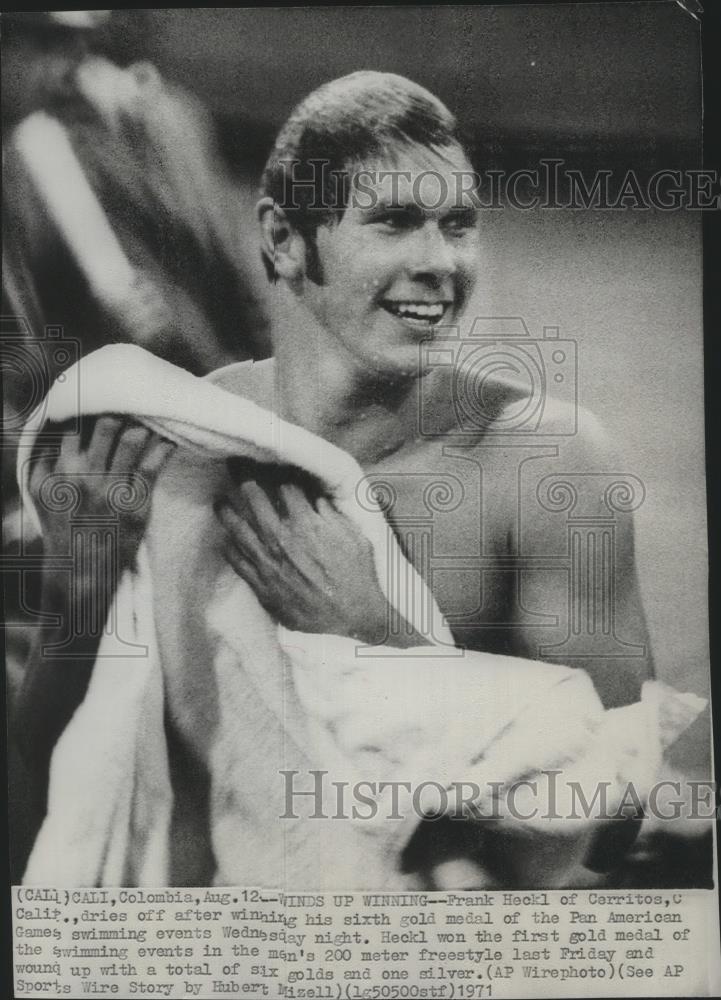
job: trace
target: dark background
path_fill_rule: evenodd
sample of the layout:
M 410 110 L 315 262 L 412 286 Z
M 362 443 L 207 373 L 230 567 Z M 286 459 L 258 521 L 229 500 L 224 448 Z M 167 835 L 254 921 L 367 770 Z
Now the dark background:
M 673 1 L 664 3 L 537 4 L 489 7 L 457 6 L 175 10 L 125 12 L 128 54 L 137 59 L 140 50 L 170 78 L 193 88 L 225 123 L 225 145 L 241 165 L 260 165 L 277 129 L 300 98 L 325 81 L 359 68 L 387 70 L 408 76 L 431 89 L 457 113 L 470 133 L 483 137 L 492 147 L 496 157 L 510 167 L 545 153 L 592 163 L 601 154 L 626 167 L 691 165 L 699 150 L 700 78 L 698 60 L 698 24 Z

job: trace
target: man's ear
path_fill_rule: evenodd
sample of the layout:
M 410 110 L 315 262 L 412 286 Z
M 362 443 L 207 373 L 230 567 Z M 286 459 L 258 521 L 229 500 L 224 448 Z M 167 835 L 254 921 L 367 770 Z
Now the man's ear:
M 269 197 L 263 197 L 255 207 L 261 230 L 261 249 L 265 257 L 272 265 L 276 276 L 282 278 L 291 283 L 295 283 L 304 276 L 305 270 L 306 249 L 304 239 L 290 223 L 284 211 Z

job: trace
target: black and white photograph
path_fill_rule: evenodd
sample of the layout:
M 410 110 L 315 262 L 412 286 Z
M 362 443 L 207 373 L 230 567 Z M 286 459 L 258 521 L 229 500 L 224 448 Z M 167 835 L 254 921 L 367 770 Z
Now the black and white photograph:
M 599 3 L 440 6 L 274 7 L 17 12 L 2 14 L 3 241 L 3 545 L 11 885 L 15 886 L 14 930 L 15 966 L 16 995 L 57 996 L 128 981 L 127 995 L 216 996 L 242 991 L 268 996 L 347 997 L 714 995 L 719 963 L 709 642 L 702 223 L 719 205 L 718 176 L 705 167 L 700 3 Z M 140 905 L 138 920 L 173 920 L 220 937 L 221 910 L 202 910 L 203 904 L 276 906 L 282 952 L 280 967 L 238 964 L 260 910 L 235 910 L 225 941 L 188 946 L 183 966 L 100 968 L 94 959 L 125 958 L 76 944 L 90 905 L 103 927 L 116 904 Z M 321 908 L 349 906 L 343 933 L 321 937 Z M 376 939 L 407 950 L 362 952 L 361 924 L 392 927 Z M 482 921 L 497 924 L 497 952 L 483 954 Z M 297 941 L 287 913 L 308 906 Z M 449 936 L 433 927 L 466 921 Z

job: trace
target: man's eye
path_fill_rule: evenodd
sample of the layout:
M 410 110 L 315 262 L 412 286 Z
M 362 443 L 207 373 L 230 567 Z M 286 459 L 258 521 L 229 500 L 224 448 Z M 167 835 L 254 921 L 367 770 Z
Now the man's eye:
M 373 220 L 375 223 L 395 231 L 411 228 L 414 223 L 413 217 L 408 212 L 394 211 L 387 211 L 376 216 Z
M 452 232 L 459 233 L 475 230 L 477 221 L 476 215 L 474 211 L 470 210 L 451 214 L 442 223 L 443 227 Z

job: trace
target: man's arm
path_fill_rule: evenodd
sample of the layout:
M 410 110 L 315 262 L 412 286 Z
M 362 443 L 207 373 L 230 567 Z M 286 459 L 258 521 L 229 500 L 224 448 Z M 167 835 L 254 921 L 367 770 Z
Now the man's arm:
M 38 631 L 14 711 L 14 735 L 34 786 L 45 795 L 49 762 L 55 743 L 85 695 L 97 650 L 120 574 L 132 563 L 146 523 L 152 487 L 173 446 L 152 434 L 149 430 L 108 415 L 86 423 L 83 435 L 65 433 L 58 454 L 52 454 L 39 443 L 33 456 L 29 488 L 42 526 L 45 563 L 42 582 L 41 611 L 58 619 L 58 624 L 48 624 Z M 116 552 L 98 542 L 97 523 L 108 517 L 108 490 L 119 483 L 131 484 L 139 476 L 145 485 L 143 504 L 120 519 Z M 78 507 L 72 513 L 80 558 L 73 573 L 58 568 L 58 558 L 70 554 L 71 516 L 67 510 L 58 511 L 50 500 L 54 490 L 77 489 Z
M 519 602 L 525 611 L 557 617 L 558 628 L 533 623 L 533 614 L 526 614 L 525 623 L 512 631 L 512 652 L 517 655 L 582 668 L 589 674 L 606 708 L 637 702 L 643 682 L 653 676 L 652 659 L 636 569 L 633 508 L 643 498 L 637 494 L 643 489 L 626 462 L 619 458 L 599 422 L 590 413 L 579 411 L 579 433 L 562 441 L 558 458 L 528 462 L 520 478 L 520 527 L 516 544 L 525 568 L 518 576 Z M 624 487 L 613 489 L 616 483 L 629 483 L 627 493 Z
M 655 675 L 635 563 L 633 513 L 625 513 L 618 518 L 615 528 L 615 557 L 609 591 L 613 609 L 610 637 L 620 640 L 606 653 L 597 648 L 587 622 L 581 622 L 581 633 L 571 649 L 548 649 L 552 642 L 548 633 L 529 625 L 522 628 L 518 636 L 519 654 L 583 669 L 589 674 L 605 707 L 610 708 L 633 703 L 639 700 L 643 683 Z M 573 632 L 571 601 L 576 600 L 585 605 L 585 594 L 578 596 L 577 591 L 586 585 L 551 572 L 543 579 L 543 573 L 523 590 L 529 607 L 534 607 L 534 593 L 541 585 L 544 590 L 544 605 L 561 609 L 560 619 L 563 632 L 567 628 Z M 584 606 L 574 614 L 582 618 L 587 612 Z M 596 558 L 601 559 L 603 554 L 597 549 Z M 579 558 L 582 570 L 587 568 Z M 597 609 L 597 617 L 601 617 L 601 610 Z

